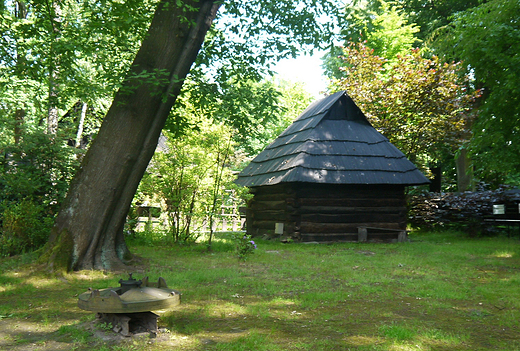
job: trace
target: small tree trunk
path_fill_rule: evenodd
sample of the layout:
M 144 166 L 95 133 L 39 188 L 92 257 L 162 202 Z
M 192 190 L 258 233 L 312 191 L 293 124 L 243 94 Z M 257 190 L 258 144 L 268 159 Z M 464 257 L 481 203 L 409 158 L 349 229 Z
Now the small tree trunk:
M 474 191 L 473 170 L 471 165 L 471 161 L 467 149 L 464 148 L 460 150 L 460 153 L 456 157 L 457 186 L 457 190 L 460 192 L 470 191 Z
M 49 105 L 47 117 L 47 133 L 50 135 L 56 135 L 58 128 L 58 108 L 56 107 L 57 93 L 57 86 L 55 82 L 54 77 L 49 85 Z M 52 75 L 54 76 L 56 72 L 52 72 Z
M 75 147 L 78 148 L 81 146 L 81 140 L 84 126 L 84 122 L 86 117 L 87 107 L 88 107 L 87 103 L 83 103 L 82 105 L 82 109 L 78 126 L 77 134 L 76 136 Z
M 51 4 L 50 10 L 52 11 L 51 16 L 51 22 L 52 32 L 51 36 L 52 40 L 49 60 L 51 63 L 49 66 L 48 99 L 47 130 L 48 135 L 56 135 L 58 130 L 58 123 L 59 119 L 58 112 L 58 83 L 57 83 L 60 67 L 61 52 L 56 51 L 57 44 L 60 39 L 61 34 L 60 25 L 62 21 L 60 2 L 54 1 Z
M 87 153 L 72 183 L 66 199 L 58 216 L 43 257 L 52 270 L 109 269 L 124 268 L 124 263 L 130 256 L 123 237 L 123 226 L 134 195 L 139 183 L 154 152 L 162 129 L 172 106 L 193 63 L 218 9 L 219 5 L 210 0 L 183 0 L 179 6 L 167 0 L 162 0 L 158 6 L 148 32 L 137 54 L 130 71 L 130 77 L 146 72 L 168 73 L 169 83 L 160 87 L 154 85 L 157 81 L 140 81 L 128 78 L 123 84 L 123 88 L 117 93 L 98 134 Z
M 26 111 L 23 109 L 17 109 L 15 113 L 15 117 L 14 136 L 14 140 L 15 144 L 19 144 L 20 141 L 22 136 L 22 132 L 24 121 L 26 115 Z
M 213 226 L 214 220 L 214 216 L 217 207 L 218 199 L 221 195 L 220 188 L 223 176 L 225 165 L 229 156 L 231 145 L 231 138 L 229 138 L 226 146 L 224 150 L 218 150 L 216 165 L 214 186 L 212 196 L 212 204 L 210 214 L 210 233 L 207 245 L 208 249 L 211 249 L 213 234 L 214 236 Z M 216 146 L 220 149 L 219 145 Z
M 24 108 L 18 108 L 15 112 L 14 138 L 15 144 L 19 144 L 22 136 L 22 131 L 26 112 Z M 27 18 L 27 7 L 24 1 L 16 1 L 15 6 L 15 17 L 22 20 Z M 19 48 L 17 48 L 16 55 L 16 61 L 17 71 L 19 72 L 23 71 L 25 56 L 21 53 Z

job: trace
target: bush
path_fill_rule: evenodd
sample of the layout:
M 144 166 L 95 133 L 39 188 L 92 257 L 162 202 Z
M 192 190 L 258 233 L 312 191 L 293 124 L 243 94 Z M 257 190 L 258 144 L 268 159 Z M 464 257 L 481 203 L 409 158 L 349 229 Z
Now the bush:
M 0 201 L 20 202 L 28 198 L 39 204 L 46 206 L 49 213 L 56 214 L 66 194 L 70 182 L 76 169 L 78 162 L 76 158 L 74 149 L 67 146 L 64 142 L 40 132 L 33 132 L 25 135 L 18 144 L 0 144 L 0 170 L 2 174 L 0 181 Z
M 34 131 L 30 133 L 24 133 L 19 143 L 13 143 L 8 140 L 0 140 L 0 185 L 0 256 L 13 255 L 37 249 L 43 245 L 46 241 L 55 217 L 68 190 L 69 184 L 78 163 L 74 149 L 67 147 L 64 141 L 39 131 Z
M 53 217 L 49 217 L 45 215 L 44 207 L 36 204 L 30 200 L 24 200 L 18 203 L 10 203 L 4 202 L 0 207 L 2 210 L 2 225 L 0 233 L 0 257 L 9 256 L 33 250 L 43 246 L 47 240 L 51 228 L 53 224 Z
M 246 261 L 249 256 L 254 253 L 254 250 L 258 247 L 252 239 L 250 235 L 246 235 L 242 233 L 234 234 L 235 248 L 235 253 L 239 260 Z

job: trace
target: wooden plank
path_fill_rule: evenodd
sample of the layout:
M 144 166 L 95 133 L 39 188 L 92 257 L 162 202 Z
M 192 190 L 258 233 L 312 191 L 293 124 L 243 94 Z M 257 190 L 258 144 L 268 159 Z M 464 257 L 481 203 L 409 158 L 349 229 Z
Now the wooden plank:
M 317 214 L 315 213 L 324 214 L 360 214 L 367 213 L 390 214 L 402 214 L 406 213 L 406 207 L 399 207 L 395 206 L 387 207 L 355 207 L 333 206 L 302 206 L 298 209 L 301 214 Z
M 320 233 L 303 233 L 299 236 L 301 237 L 301 241 L 306 242 L 314 241 L 319 242 L 331 242 L 340 241 L 357 242 L 357 234 L 341 233 L 330 233 L 326 234 Z
M 251 192 L 255 194 L 255 196 L 260 196 L 272 194 L 293 194 L 296 192 L 295 191 L 291 185 L 287 184 L 277 184 L 279 185 L 269 186 L 265 186 L 257 188 L 253 191 Z
M 273 210 L 282 210 L 286 209 L 287 205 L 286 201 L 284 200 L 280 200 L 260 201 L 256 200 L 251 203 L 250 208 L 253 210 L 264 210 L 268 209 Z
M 296 225 L 294 222 L 283 221 L 263 220 L 254 220 L 252 223 L 252 228 L 253 232 L 256 228 L 267 229 L 271 229 L 274 231 L 276 223 L 281 222 L 279 223 L 284 223 L 284 227 L 285 231 L 288 231 L 293 232 Z
M 378 185 L 364 186 L 359 185 L 353 186 L 329 185 L 314 185 L 312 186 L 303 186 L 296 189 L 298 197 L 305 198 L 322 198 L 325 196 L 328 198 L 335 198 L 339 197 L 354 198 L 404 198 L 404 186 L 394 185 L 396 186 L 376 186 Z
M 253 213 L 252 218 L 253 221 L 258 220 L 262 221 L 263 220 L 271 221 L 276 222 L 299 222 L 300 218 L 299 216 L 292 213 L 281 211 L 258 211 Z
M 366 226 L 372 226 L 388 228 L 395 229 L 403 229 L 406 223 L 364 223 L 360 222 L 356 223 L 323 223 L 305 222 L 301 222 L 299 227 L 302 233 L 339 233 L 337 232 L 351 233 L 357 235 L 358 231 L 358 227 Z
M 405 220 L 404 213 L 390 214 L 383 214 L 375 212 L 371 213 L 364 212 L 366 213 L 342 214 L 323 214 L 319 213 L 309 214 L 301 214 L 301 222 L 329 223 L 354 223 L 358 222 L 371 223 L 371 221 L 387 223 L 398 222 Z
M 322 197 L 318 198 L 298 198 L 298 202 L 300 207 L 309 206 L 320 206 L 343 207 L 406 207 L 406 202 L 404 198 L 382 198 L 376 199 L 372 198 L 361 198 L 357 199 L 344 197 L 338 198 L 331 198 Z
M 288 218 L 287 213 L 284 211 L 279 211 L 265 210 L 263 211 L 255 211 L 253 216 L 254 220 L 269 220 L 277 222 L 284 221 Z
M 255 194 L 253 199 L 251 200 L 251 204 L 255 202 L 274 201 L 279 201 L 286 198 L 287 196 L 286 194 L 282 193 L 272 193 L 266 194 L 263 193 L 259 194 Z

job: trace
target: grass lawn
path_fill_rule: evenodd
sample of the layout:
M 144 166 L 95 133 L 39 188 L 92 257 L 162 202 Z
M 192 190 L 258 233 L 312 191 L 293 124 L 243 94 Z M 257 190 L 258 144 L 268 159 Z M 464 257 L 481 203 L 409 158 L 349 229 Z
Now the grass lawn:
M 411 243 L 391 244 L 344 243 L 331 245 L 289 244 L 258 240 L 258 250 L 243 264 L 233 256 L 233 245 L 224 235 L 216 240 L 212 253 L 204 252 L 204 245 L 180 246 L 157 245 L 149 246 L 131 245 L 131 251 L 144 258 L 142 267 L 134 270 L 134 277 L 139 278 L 148 275 L 152 281 L 162 275 L 170 287 L 182 291 L 182 304 L 174 310 L 161 313 L 159 324 L 164 330 L 156 339 L 115 337 L 106 325 L 95 322 L 94 314 L 77 308 L 77 296 L 89 287 L 101 288 L 118 286 L 118 279 L 127 279 L 128 274 L 93 271 L 76 272 L 62 277 L 47 276 L 30 264 L 31 256 L 0 260 L 0 350 L 453 350 L 520 350 L 520 241 L 516 238 L 499 237 L 471 239 L 460 233 L 447 233 L 411 234 Z

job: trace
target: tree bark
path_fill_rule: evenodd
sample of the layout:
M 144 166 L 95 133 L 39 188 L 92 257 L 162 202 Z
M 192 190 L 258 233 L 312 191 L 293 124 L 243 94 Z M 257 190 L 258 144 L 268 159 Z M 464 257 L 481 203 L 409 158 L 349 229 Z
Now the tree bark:
M 460 150 L 460 154 L 456 156 L 456 160 L 457 183 L 457 191 L 461 192 L 470 191 L 474 191 L 475 187 L 473 181 L 473 169 L 472 169 L 470 156 L 467 149 L 464 148 Z
M 122 269 L 130 255 L 124 241 L 123 228 L 128 210 L 138 185 L 155 150 L 160 134 L 170 110 L 195 59 L 219 6 L 211 0 L 184 0 L 180 6 L 174 4 L 180 3 L 162 0 L 159 4 L 147 34 L 135 58 L 127 78 L 116 95 L 97 136 L 84 158 L 81 166 L 71 184 L 70 190 L 58 216 L 42 258 L 52 270 L 107 269 Z M 158 86 L 158 80 L 137 78 L 152 73 L 165 75 L 168 80 L 165 84 Z

